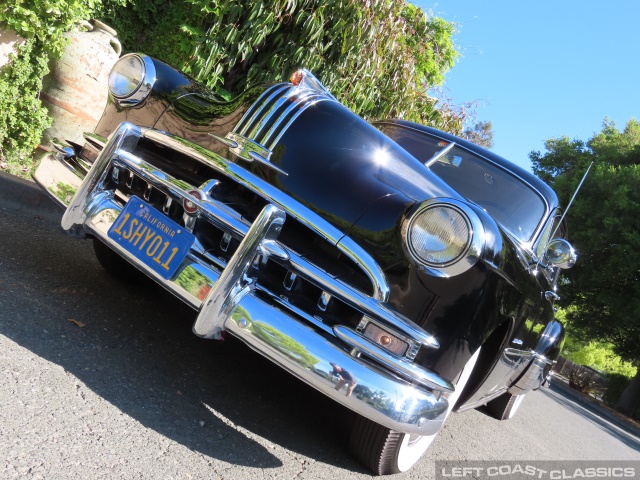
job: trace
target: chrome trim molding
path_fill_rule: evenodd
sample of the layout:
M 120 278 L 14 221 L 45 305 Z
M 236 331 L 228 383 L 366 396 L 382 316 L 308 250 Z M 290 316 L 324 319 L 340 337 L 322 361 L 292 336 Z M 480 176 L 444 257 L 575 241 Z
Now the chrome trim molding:
M 274 149 L 282 136 L 299 115 L 308 108 L 321 101 L 338 102 L 319 81 L 309 72 L 305 70 L 299 70 L 294 76 L 300 74 L 302 79 L 298 85 L 294 85 L 285 83 L 276 85 L 265 91 L 238 123 L 233 132 L 227 135 L 227 139 L 234 140 L 231 135 L 238 135 L 252 140 L 270 152 Z M 270 156 L 255 152 L 268 159 Z
M 275 85 L 266 90 L 242 117 L 232 132 L 228 133 L 225 138 L 210 134 L 214 138 L 229 147 L 229 151 L 237 157 L 246 161 L 255 161 L 285 175 L 289 174 L 270 161 L 271 153 L 285 132 L 297 117 L 305 110 L 320 101 L 337 101 L 319 81 L 309 72 L 303 69 L 295 73 L 301 80 L 298 85 L 284 83 Z

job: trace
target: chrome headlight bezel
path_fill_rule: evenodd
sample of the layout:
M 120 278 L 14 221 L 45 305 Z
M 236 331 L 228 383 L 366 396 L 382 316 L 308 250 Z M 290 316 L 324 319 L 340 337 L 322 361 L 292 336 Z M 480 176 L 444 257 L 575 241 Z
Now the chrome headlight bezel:
M 156 78 L 156 71 L 154 63 L 152 59 L 146 55 L 142 54 L 131 53 L 123 56 L 115 63 L 109 75 L 108 85 L 110 94 L 118 105 L 124 107 L 131 107 L 139 104 L 147 98 L 153 88 Z M 129 62 L 133 60 L 139 62 L 139 74 L 134 77 L 128 77 L 119 70 L 125 62 Z
M 421 203 L 404 221 L 402 227 L 402 235 L 404 247 L 413 263 L 431 275 L 442 277 L 449 277 L 461 274 L 475 265 L 482 254 L 486 237 L 484 225 L 474 210 L 464 202 L 450 198 L 436 198 Z M 463 241 L 464 247 L 454 256 L 448 260 L 441 263 L 426 260 L 416 247 L 412 238 L 415 234 L 416 221 L 431 210 L 440 208 L 449 209 L 461 218 L 467 228 L 467 238 Z

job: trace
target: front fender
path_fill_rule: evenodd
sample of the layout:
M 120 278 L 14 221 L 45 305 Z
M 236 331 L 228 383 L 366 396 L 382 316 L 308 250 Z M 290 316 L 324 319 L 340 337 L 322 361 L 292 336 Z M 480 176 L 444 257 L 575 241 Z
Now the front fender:
M 508 391 L 512 394 L 519 395 L 538 388 L 543 384 L 549 374 L 552 367 L 555 364 L 564 343 L 565 334 L 565 330 L 562 324 L 555 320 L 548 323 L 543 332 L 534 351 L 528 355 L 532 358 L 526 365 L 524 369 L 520 371 L 514 383 Z

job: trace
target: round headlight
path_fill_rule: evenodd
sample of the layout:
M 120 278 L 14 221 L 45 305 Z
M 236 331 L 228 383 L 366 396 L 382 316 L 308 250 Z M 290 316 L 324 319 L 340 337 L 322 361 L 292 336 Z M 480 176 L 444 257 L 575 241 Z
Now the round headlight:
M 427 265 L 438 266 L 446 265 L 454 262 L 467 252 L 471 236 L 470 225 L 466 217 L 458 210 L 449 206 L 440 205 L 425 209 L 414 217 L 409 228 L 409 248 L 416 258 Z
M 147 97 L 155 81 L 155 68 L 153 62 L 149 57 L 136 54 L 129 54 L 120 58 L 113 67 L 110 73 L 108 82 L 109 90 L 113 97 L 120 103 L 128 105 L 134 105 L 139 103 Z
M 465 271 L 476 263 L 484 244 L 484 227 L 476 214 L 465 203 L 452 199 L 435 199 L 424 203 L 404 224 L 403 231 L 407 249 L 416 263 L 425 267 L 429 273 L 441 276 L 447 276 L 456 275 Z
M 144 78 L 145 72 L 144 64 L 141 58 L 136 55 L 127 55 L 119 60 L 112 69 L 109 78 L 109 88 L 112 95 L 118 98 L 125 98 L 133 94 L 140 86 Z

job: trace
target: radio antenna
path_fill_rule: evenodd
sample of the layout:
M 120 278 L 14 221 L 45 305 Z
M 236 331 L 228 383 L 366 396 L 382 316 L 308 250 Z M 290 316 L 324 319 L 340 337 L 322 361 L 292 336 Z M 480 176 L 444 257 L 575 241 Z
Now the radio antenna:
M 587 169 L 580 182 L 570 201 L 565 210 L 561 218 L 549 239 L 549 243 L 553 239 L 569 210 L 573 202 L 581 188 L 589 172 L 592 167 L 594 162 L 592 161 Z

